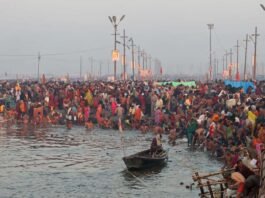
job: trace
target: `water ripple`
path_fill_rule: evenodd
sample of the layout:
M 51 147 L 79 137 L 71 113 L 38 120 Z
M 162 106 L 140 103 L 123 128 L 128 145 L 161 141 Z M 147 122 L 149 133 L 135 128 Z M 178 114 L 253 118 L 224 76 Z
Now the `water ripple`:
M 119 132 L 111 130 L 106 130 L 96 129 L 89 132 L 81 127 L 74 127 L 71 131 L 61 127 L 33 129 L 14 126 L 7 130 L 0 129 L 0 179 L 1 177 L 0 187 L 1 197 L 49 197 L 87 197 L 111 197 L 150 197 L 154 198 L 159 197 L 197 197 L 199 191 L 195 190 L 191 191 L 178 183 L 190 184 L 192 182 L 191 177 L 192 171 L 198 170 L 207 171 L 210 164 L 210 171 L 219 168 L 219 162 L 209 159 L 205 153 L 197 152 L 189 152 L 186 148 L 186 143 L 180 140 L 175 147 L 170 147 L 169 156 L 170 160 L 166 166 L 146 171 L 128 171 L 122 161 L 123 151 Z M 152 134 L 141 135 L 138 131 L 125 131 L 125 154 L 131 154 L 149 147 L 152 139 Z M 166 143 L 163 144 L 168 147 Z

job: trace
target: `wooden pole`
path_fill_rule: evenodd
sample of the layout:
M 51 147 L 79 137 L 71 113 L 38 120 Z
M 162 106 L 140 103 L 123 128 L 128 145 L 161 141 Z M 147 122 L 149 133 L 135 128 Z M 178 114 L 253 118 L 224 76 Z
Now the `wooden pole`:
M 213 182 L 208 181 L 207 182 L 207 183 L 204 183 L 198 184 L 198 187 L 201 187 L 208 186 L 208 183 L 209 182 L 211 186 L 212 185 L 217 185 L 222 184 L 226 184 L 226 182 L 224 181 Z
M 224 191 L 223 193 L 224 189 L 222 184 L 220 184 L 221 194 L 221 198 L 224 198 Z
M 208 173 L 210 174 L 200 176 L 196 175 L 196 172 L 194 177 L 194 174 L 193 176 L 193 180 L 196 181 L 199 179 L 204 179 L 208 177 L 217 175 L 222 174 L 226 172 L 229 172 L 234 170 L 233 167 L 232 169 L 228 169 L 222 170 L 218 172 L 212 173 Z
M 204 197 L 208 197 L 206 195 L 210 194 L 210 192 L 206 192 L 203 194 L 199 194 L 200 196 L 206 198 Z M 212 190 L 213 194 L 217 194 L 222 192 L 219 190 L 214 190 L 213 191 Z M 225 192 L 224 190 L 223 192 Z
M 211 195 L 211 198 L 214 198 L 213 192 L 211 186 L 210 182 L 208 180 L 207 183 L 210 195 Z
M 198 185 L 201 185 L 201 180 L 198 172 L 196 172 L 195 175 L 197 176 L 198 180 Z M 202 194 L 204 194 L 204 190 L 203 186 L 200 186 L 201 195 Z

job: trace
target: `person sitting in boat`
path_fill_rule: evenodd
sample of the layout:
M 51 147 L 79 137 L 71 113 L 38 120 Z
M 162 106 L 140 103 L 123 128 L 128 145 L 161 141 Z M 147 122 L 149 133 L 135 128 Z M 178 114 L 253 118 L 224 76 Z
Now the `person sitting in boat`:
M 155 153 L 157 153 L 162 150 L 162 144 L 161 142 L 162 136 L 161 134 L 157 134 L 153 139 L 151 145 L 150 150 L 153 157 Z

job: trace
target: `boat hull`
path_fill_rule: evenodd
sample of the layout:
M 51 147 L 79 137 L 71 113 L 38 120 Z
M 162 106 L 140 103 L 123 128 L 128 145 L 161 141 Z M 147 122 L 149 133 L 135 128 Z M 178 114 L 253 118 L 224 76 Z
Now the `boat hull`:
M 150 150 L 145 150 L 147 151 L 140 152 L 130 156 L 124 157 L 123 156 L 123 160 L 128 169 L 144 169 L 156 166 L 160 166 L 166 163 L 168 159 L 168 155 L 167 151 L 162 150 L 159 154 L 153 156 L 150 154 Z

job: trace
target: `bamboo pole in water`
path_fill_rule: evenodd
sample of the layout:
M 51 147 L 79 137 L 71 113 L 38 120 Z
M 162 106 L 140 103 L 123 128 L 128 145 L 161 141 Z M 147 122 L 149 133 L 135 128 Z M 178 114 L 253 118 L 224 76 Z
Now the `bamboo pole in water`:
M 198 172 L 196 172 L 195 175 L 196 175 L 198 179 L 197 178 L 198 182 L 198 186 L 199 185 L 201 184 L 201 180 Z M 204 189 L 201 185 L 200 188 L 201 194 L 204 194 Z
M 225 172 L 229 172 L 235 170 L 233 168 L 231 169 L 227 169 L 219 171 L 214 173 L 210 173 L 206 175 L 203 175 L 199 176 L 195 173 L 196 174 L 192 176 L 193 180 L 196 181 L 199 179 L 203 179 L 213 176 L 225 173 Z
M 221 193 L 220 198 L 224 198 L 224 191 L 223 184 L 220 184 Z
M 201 183 L 196 186 L 201 187 L 208 186 L 208 182 L 211 184 L 209 185 L 214 185 L 225 184 L 226 182 L 225 181 L 211 182 L 207 181 L 206 183 Z
M 214 198 L 213 192 L 211 186 L 210 182 L 208 181 L 207 180 L 207 184 L 211 197 L 212 198 Z
M 225 190 L 221 191 L 222 190 L 213 190 L 212 192 L 214 196 L 220 197 L 219 196 L 220 194 L 225 192 Z M 203 194 L 199 194 L 200 196 L 204 198 L 207 197 L 208 194 L 209 196 L 210 192 L 206 192 Z

